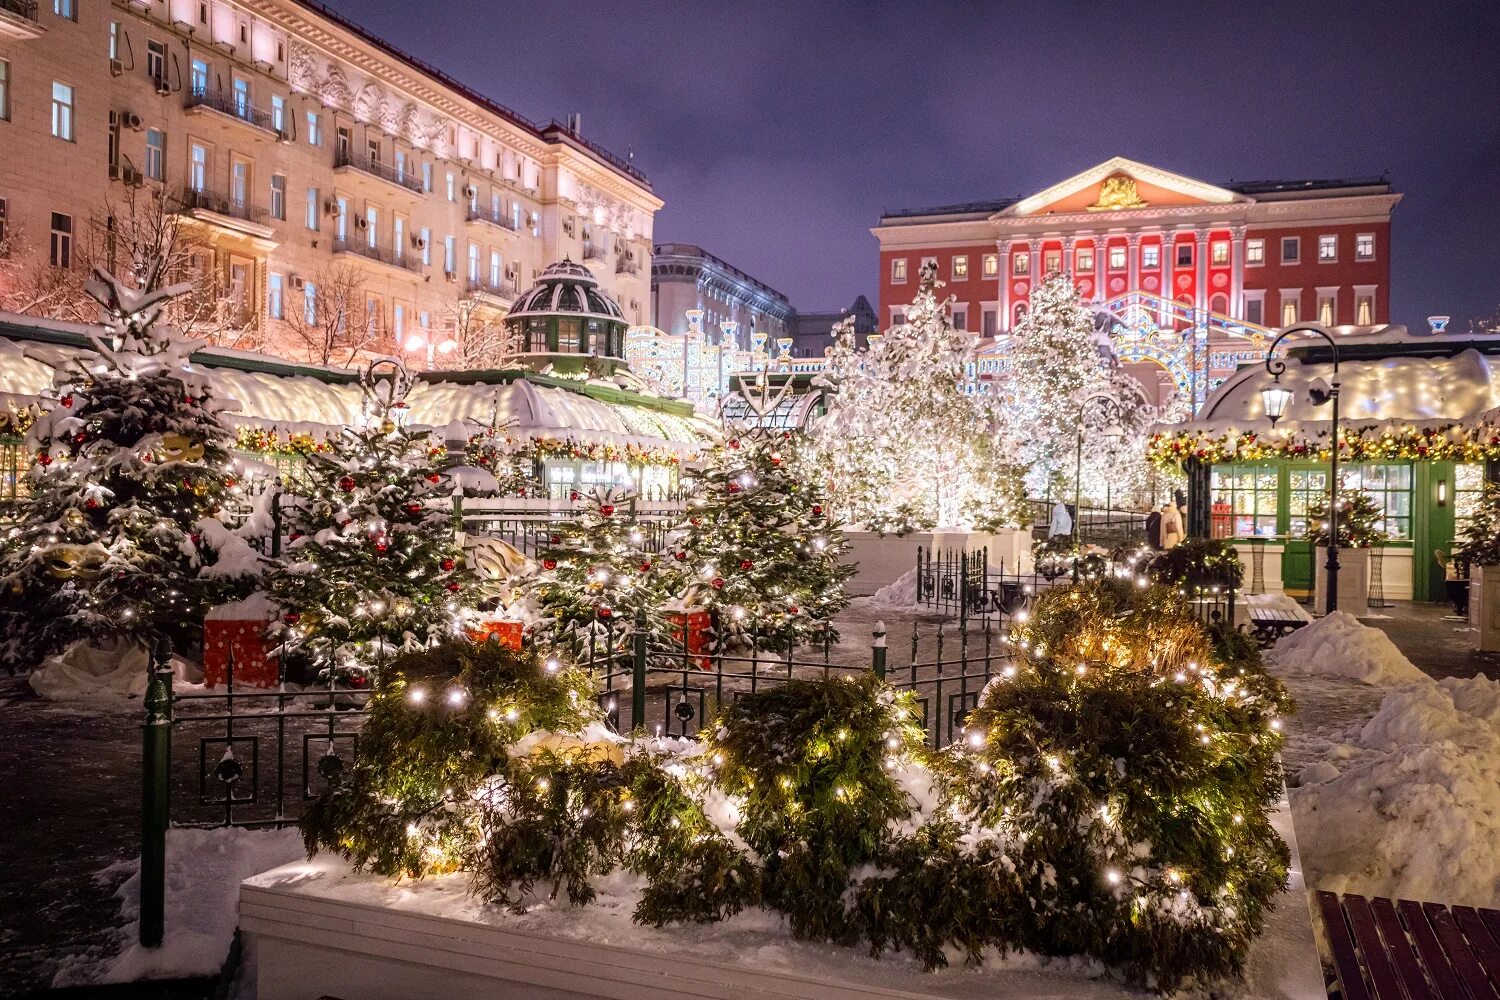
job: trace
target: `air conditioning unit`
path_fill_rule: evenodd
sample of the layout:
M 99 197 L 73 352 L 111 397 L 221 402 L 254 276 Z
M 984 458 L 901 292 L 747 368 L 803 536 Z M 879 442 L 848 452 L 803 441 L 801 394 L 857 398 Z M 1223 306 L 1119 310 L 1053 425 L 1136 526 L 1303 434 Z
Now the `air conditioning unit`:
M 305 279 L 298 275 L 294 274 L 289 276 L 289 288 L 296 290 L 302 290 L 305 286 Z
M 355 228 L 362 231 L 367 229 L 369 224 L 368 219 L 362 216 L 354 218 Z
M 141 171 L 129 166 L 123 166 L 121 169 L 121 179 L 126 186 L 137 187 L 142 185 L 144 181 L 144 176 Z
M 519 269 L 517 264 L 508 264 L 505 269 L 505 275 L 508 280 L 515 280 L 518 276 Z
M 112 76 L 121 76 L 124 70 L 123 62 L 120 59 L 109 59 L 109 68 Z
M 140 115 L 130 111 L 126 111 L 121 114 L 120 120 L 123 126 L 133 131 L 140 132 L 143 128 L 143 122 Z
M 477 196 L 478 190 L 476 186 L 472 185 L 466 185 L 463 190 L 465 197 L 471 199 Z
M 323 206 L 325 215 L 331 216 L 335 216 L 339 214 L 339 206 L 337 201 L 333 199 L 326 199 Z

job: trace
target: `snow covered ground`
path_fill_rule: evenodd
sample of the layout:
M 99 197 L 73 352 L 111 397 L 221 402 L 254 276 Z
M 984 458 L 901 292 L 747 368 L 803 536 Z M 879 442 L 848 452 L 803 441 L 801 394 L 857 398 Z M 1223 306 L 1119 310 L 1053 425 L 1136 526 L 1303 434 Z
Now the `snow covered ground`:
M 1500 682 L 1483 677 L 1431 679 L 1414 666 L 1382 632 L 1337 612 L 1283 639 L 1267 658 L 1272 670 L 1282 676 L 1298 701 L 1286 757 L 1293 784 L 1290 801 L 1310 887 L 1440 902 L 1493 906 L 1500 897 Z

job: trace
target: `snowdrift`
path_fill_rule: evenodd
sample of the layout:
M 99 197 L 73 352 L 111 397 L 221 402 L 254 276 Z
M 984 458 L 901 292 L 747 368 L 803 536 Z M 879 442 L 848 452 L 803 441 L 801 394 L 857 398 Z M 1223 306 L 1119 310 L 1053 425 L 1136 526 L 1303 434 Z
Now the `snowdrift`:
M 1426 675 L 1411 663 L 1381 630 L 1361 624 L 1353 615 L 1337 611 L 1296 631 L 1278 642 L 1266 656 L 1266 662 L 1273 672 L 1337 677 L 1374 685 L 1384 685 L 1426 680 Z
M 126 643 L 99 645 L 79 641 L 64 652 L 47 658 L 30 675 L 29 682 L 34 691 L 44 699 L 65 701 L 104 701 L 142 697 L 148 684 L 148 657 L 145 647 Z M 202 680 L 201 667 L 190 661 L 174 656 L 172 666 L 177 681 L 186 684 L 199 684 Z

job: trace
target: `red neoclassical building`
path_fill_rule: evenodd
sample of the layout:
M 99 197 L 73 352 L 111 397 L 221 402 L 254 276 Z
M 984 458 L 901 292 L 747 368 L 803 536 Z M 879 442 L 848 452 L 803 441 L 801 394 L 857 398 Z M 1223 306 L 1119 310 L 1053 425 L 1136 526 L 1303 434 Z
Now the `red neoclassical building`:
M 1163 327 L 1276 328 L 1298 321 L 1315 321 L 1331 327 L 1369 328 L 1389 323 L 1390 213 L 1400 198 L 1386 179 L 1328 180 L 1210 184 L 1118 156 L 1037 193 L 1018 199 L 886 212 L 872 231 L 880 243 L 880 317 L 883 325 L 899 321 L 916 288 L 918 268 L 934 260 L 946 292 L 955 296 L 954 322 L 984 337 L 1005 333 L 1023 316 L 1034 280 L 1052 271 L 1070 271 L 1086 299 L 1110 305 L 1115 312 L 1146 310 Z

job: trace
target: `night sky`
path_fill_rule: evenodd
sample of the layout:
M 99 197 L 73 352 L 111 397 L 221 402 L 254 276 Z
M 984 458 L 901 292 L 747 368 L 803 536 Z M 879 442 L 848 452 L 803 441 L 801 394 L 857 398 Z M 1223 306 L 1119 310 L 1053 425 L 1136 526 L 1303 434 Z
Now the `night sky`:
M 1455 328 L 1500 306 L 1500 61 L 1500 12 L 1484 3 L 931 3 L 529 2 L 332 0 L 338 11 L 524 115 L 541 121 L 581 112 L 584 135 L 634 159 L 667 204 L 656 218 L 656 241 L 695 242 L 783 292 L 804 311 L 843 307 L 859 293 L 877 297 L 876 242 L 868 231 L 884 209 L 1029 194 L 1117 154 L 1209 181 L 1388 175 L 1404 198 L 1394 211 L 1392 319 L 1424 329 L 1427 314 L 1452 313 Z M 494 26 L 476 33 L 475 11 Z

